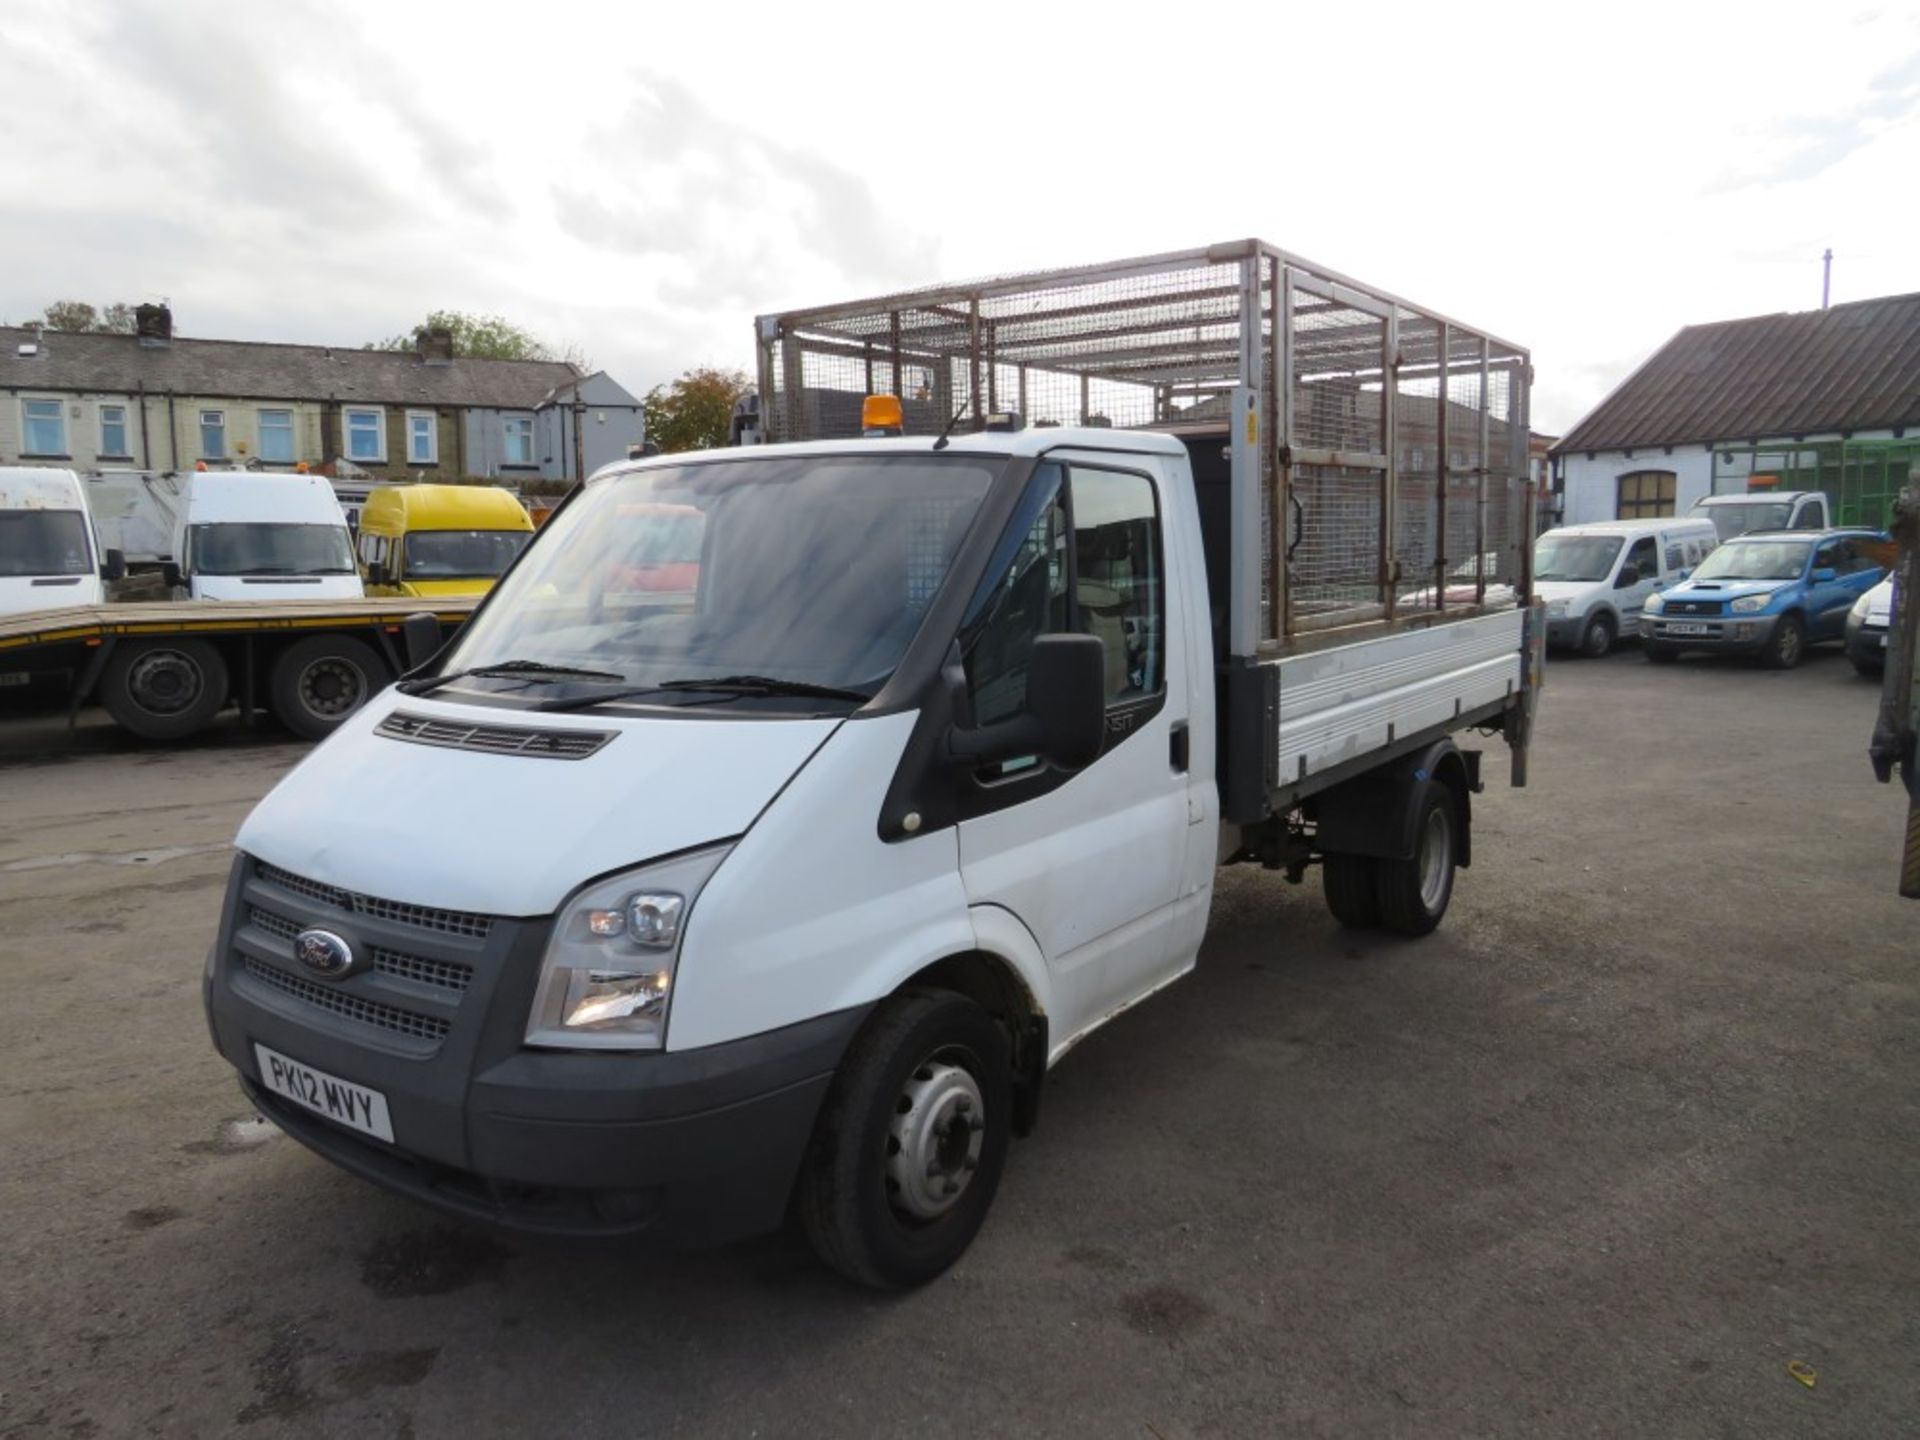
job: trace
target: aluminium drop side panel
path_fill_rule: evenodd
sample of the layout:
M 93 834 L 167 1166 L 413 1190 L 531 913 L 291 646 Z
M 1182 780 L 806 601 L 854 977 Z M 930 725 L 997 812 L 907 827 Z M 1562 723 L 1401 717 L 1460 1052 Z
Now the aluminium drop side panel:
M 1279 784 L 1289 786 L 1392 745 L 1395 740 L 1436 726 L 1454 726 L 1466 714 L 1505 703 L 1523 684 L 1525 612 L 1518 609 L 1418 628 L 1273 661 L 1279 675 L 1277 770 Z

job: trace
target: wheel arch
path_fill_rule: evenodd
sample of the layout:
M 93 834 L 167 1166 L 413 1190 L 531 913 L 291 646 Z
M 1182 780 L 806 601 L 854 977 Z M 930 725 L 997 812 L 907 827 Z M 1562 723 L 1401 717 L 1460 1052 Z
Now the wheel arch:
M 1324 852 L 1363 855 L 1384 859 L 1403 859 L 1415 853 L 1421 787 L 1429 780 L 1446 785 L 1455 801 L 1457 864 L 1464 869 L 1471 864 L 1471 796 L 1477 785 L 1477 765 L 1448 737 L 1441 737 L 1426 748 L 1368 772 L 1322 793 L 1315 802 L 1318 847 Z

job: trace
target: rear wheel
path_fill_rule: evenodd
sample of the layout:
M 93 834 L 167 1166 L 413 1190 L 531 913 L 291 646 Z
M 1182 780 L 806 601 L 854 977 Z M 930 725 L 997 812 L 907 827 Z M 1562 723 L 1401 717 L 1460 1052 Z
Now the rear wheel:
M 117 724 L 143 740 L 180 740 L 203 729 L 226 703 L 229 678 L 227 667 L 219 652 L 205 640 L 168 638 L 145 641 L 122 640 L 104 667 L 98 690 L 100 701 Z
M 947 992 L 906 992 L 883 1001 L 854 1040 L 825 1099 L 797 1186 L 796 1204 L 803 1227 L 821 1260 L 851 1280 L 877 1288 L 905 1288 L 928 1282 L 958 1260 L 979 1230 L 999 1184 L 1011 1131 L 1012 1083 L 1009 1044 L 1000 1027 L 972 1000 Z
M 1769 668 L 1782 670 L 1794 668 L 1803 657 L 1806 643 L 1804 622 L 1797 615 L 1789 614 L 1779 620 L 1761 656 L 1763 663 Z
M 1373 929 L 1380 925 L 1380 910 L 1376 890 L 1376 861 L 1368 856 L 1329 853 L 1323 857 L 1322 868 L 1323 888 L 1328 909 L 1342 926 L 1354 929 Z
M 271 707 L 283 723 L 296 734 L 311 741 L 326 737 L 391 679 L 385 664 L 371 646 L 346 636 L 317 636 L 299 641 L 283 652 L 275 663 L 271 678 Z
M 1583 633 L 1580 648 L 1581 654 L 1592 659 L 1602 658 L 1610 652 L 1615 642 L 1616 634 L 1616 625 L 1611 615 L 1602 613 L 1590 618 Z
M 1416 820 L 1414 853 L 1410 858 L 1376 861 L 1376 887 L 1381 923 L 1388 930 L 1408 936 L 1423 936 L 1437 927 L 1448 907 L 1454 882 L 1458 847 L 1457 813 L 1452 791 L 1443 782 L 1426 781 Z

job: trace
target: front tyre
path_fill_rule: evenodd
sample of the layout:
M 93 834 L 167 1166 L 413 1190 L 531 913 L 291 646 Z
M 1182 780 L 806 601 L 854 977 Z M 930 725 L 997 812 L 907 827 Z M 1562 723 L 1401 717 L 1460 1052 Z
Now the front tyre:
M 1412 937 L 1425 936 L 1437 927 L 1448 908 L 1455 877 L 1458 849 L 1458 818 L 1453 791 L 1440 780 L 1425 781 L 1416 822 L 1414 853 L 1409 858 L 1376 861 L 1376 890 L 1381 923 L 1386 930 Z
M 904 992 L 881 1003 L 851 1045 L 823 1104 L 797 1185 L 796 1205 L 802 1225 L 819 1258 L 850 1280 L 884 1290 L 915 1287 L 936 1277 L 961 1257 L 982 1224 L 1003 1172 L 1009 1139 L 1013 1090 L 1009 1043 L 1003 1031 L 978 1004 L 950 992 Z
M 1761 654 L 1762 663 L 1768 668 L 1782 670 L 1794 668 L 1803 659 L 1806 643 L 1805 625 L 1798 615 L 1790 614 L 1781 617 Z
M 1579 648 L 1582 655 L 1590 659 L 1604 658 L 1612 649 L 1616 639 L 1616 624 L 1611 615 L 1603 612 L 1590 618 L 1584 631 Z

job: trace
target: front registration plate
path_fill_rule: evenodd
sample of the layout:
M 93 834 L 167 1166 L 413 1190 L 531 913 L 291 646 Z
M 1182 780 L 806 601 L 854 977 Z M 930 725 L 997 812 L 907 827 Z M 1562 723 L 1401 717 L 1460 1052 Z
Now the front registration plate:
M 1704 635 L 1712 633 L 1712 627 L 1699 623 L 1686 623 L 1670 623 L 1665 627 L 1668 633 L 1682 635 Z
M 270 1090 L 336 1123 L 391 1143 L 395 1140 L 385 1097 L 380 1093 L 307 1066 L 256 1042 L 255 1051 L 261 1080 Z

